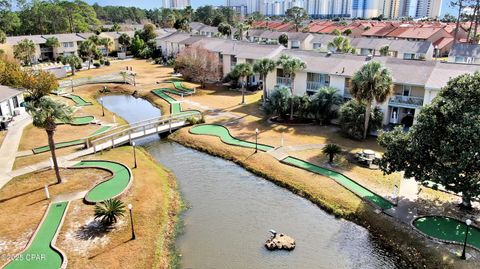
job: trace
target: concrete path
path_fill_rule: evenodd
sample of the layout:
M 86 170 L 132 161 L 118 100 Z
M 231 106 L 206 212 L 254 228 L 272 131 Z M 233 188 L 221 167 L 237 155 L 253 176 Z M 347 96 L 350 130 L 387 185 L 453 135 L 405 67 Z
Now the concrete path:
M 52 197 L 51 202 L 54 203 L 71 201 L 79 199 L 83 199 L 88 192 L 88 190 L 86 190 L 84 191 L 77 192 L 71 193 L 66 193 L 62 194 Z
M 386 211 L 387 214 L 390 215 L 407 224 L 410 224 L 412 220 L 418 216 L 417 212 L 416 201 L 418 197 L 418 183 L 412 178 L 405 178 L 402 172 L 402 178 L 400 182 L 398 197 L 398 203 L 396 207 Z
M 287 146 L 279 147 L 267 152 L 269 154 L 278 160 L 282 160 L 286 158 L 286 157 L 290 155 L 289 153 L 293 151 L 300 151 L 314 149 L 321 149 L 326 145 L 322 144 L 303 144 L 301 145 Z
M 13 122 L 9 125 L 7 133 L 2 144 L 0 148 L 0 189 L 7 181 L 8 183 L 9 177 L 6 175 L 12 170 L 15 160 L 17 152 L 23 132 L 25 127 L 32 122 L 31 117 L 26 113 L 15 117 Z

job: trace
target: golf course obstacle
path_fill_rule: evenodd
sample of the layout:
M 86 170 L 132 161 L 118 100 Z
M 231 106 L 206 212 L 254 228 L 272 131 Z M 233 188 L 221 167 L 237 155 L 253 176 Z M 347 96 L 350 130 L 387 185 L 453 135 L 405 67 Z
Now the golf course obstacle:
M 166 102 L 170 104 L 170 112 L 172 115 L 185 114 L 196 114 L 201 113 L 200 111 L 196 110 L 189 110 L 183 111 L 180 102 L 179 102 L 164 92 L 169 92 L 170 89 L 161 88 L 163 89 L 158 89 L 152 90 L 152 93 L 166 101 Z
M 464 221 L 461 221 L 455 218 L 443 216 L 422 216 L 412 220 L 412 226 L 416 228 L 416 230 L 425 236 L 437 241 L 446 243 L 464 245 L 465 235 L 467 227 Z M 467 241 L 467 245 L 474 248 L 480 252 L 480 229 L 472 225 L 469 228 L 469 232 Z
M 71 95 L 64 95 L 64 97 L 71 99 L 75 104 L 77 106 L 87 106 L 92 105 L 92 103 L 87 101 L 81 97 L 77 95 L 69 94 Z
M 180 81 L 174 81 L 172 82 L 175 88 L 176 89 L 184 92 L 188 92 L 192 93 L 195 91 L 192 89 L 184 87 L 182 82 Z
M 71 121 L 67 123 L 59 120 L 56 121 L 56 125 L 67 124 L 74 126 L 86 125 L 92 123 L 95 119 L 95 117 L 93 116 L 84 116 L 80 117 L 73 117 Z
M 359 197 L 366 201 L 383 210 L 386 210 L 394 207 L 393 203 L 392 203 L 381 196 L 368 189 L 342 174 L 331 170 L 320 167 L 309 162 L 304 161 L 291 156 L 288 156 L 280 162 L 311 172 L 328 177 L 332 179 Z M 274 149 L 272 146 L 246 141 L 233 137 L 227 128 L 221 125 L 211 124 L 205 124 L 203 125 L 198 125 L 193 127 L 188 131 L 192 134 L 199 135 L 207 135 L 219 137 L 223 143 L 231 145 L 255 149 L 257 144 L 258 151 L 268 151 Z

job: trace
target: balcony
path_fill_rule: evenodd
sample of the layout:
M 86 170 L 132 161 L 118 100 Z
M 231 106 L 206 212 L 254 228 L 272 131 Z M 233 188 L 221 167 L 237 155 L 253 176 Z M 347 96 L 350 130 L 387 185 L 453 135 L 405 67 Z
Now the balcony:
M 415 108 L 423 106 L 423 100 L 425 100 L 421 97 L 407 96 L 398 95 L 394 95 L 390 97 L 389 104 L 394 106 L 410 108 Z
M 48 53 L 53 52 L 53 51 L 52 47 L 41 47 L 40 49 L 41 53 Z
M 290 86 L 291 84 L 291 79 L 289 78 L 281 77 L 277 77 L 277 85 L 279 85 Z
M 319 88 L 324 87 L 329 85 L 329 82 L 327 81 L 319 82 L 321 81 L 307 81 L 307 90 L 313 91 L 317 91 Z

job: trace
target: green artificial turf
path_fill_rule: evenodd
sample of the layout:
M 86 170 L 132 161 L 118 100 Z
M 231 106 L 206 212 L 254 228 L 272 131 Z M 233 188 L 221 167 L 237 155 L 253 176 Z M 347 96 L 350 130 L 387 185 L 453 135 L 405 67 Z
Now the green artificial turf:
M 343 186 L 363 199 L 370 201 L 384 210 L 392 208 L 393 204 L 387 200 L 364 187 L 351 179 L 340 173 L 330 170 L 321 167 L 305 161 L 290 156 L 282 160 L 283 163 L 286 163 L 305 170 L 328 177 L 334 180 Z
M 85 197 L 86 200 L 90 202 L 100 202 L 117 196 L 123 192 L 128 185 L 131 179 L 131 175 L 127 167 L 121 164 L 115 162 L 103 161 L 82 161 L 72 166 L 75 168 L 84 168 L 91 167 L 103 169 L 111 172 L 113 175 L 110 179 L 99 184 L 89 191 Z
M 165 89 L 161 88 L 163 89 L 158 89 L 152 90 L 152 93 L 163 99 L 170 104 L 171 114 L 174 115 L 183 114 L 195 114 L 200 111 L 192 110 L 182 111 L 181 104 L 177 102 L 176 101 L 175 99 L 165 93 L 165 92 L 170 89 Z
M 219 125 L 204 124 L 206 125 L 199 125 L 192 128 L 190 130 L 191 133 L 201 135 L 210 135 L 219 137 L 224 143 L 232 145 L 250 148 L 255 149 L 255 143 L 241 140 L 233 137 L 231 135 L 226 127 Z M 262 144 L 258 144 L 258 150 L 265 151 L 269 150 L 274 149 L 274 147 Z
M 18 256 L 18 258 L 10 263 L 4 268 L 9 269 L 23 269 L 27 268 L 32 269 L 57 269 L 61 267 L 63 260 L 62 255 L 51 247 L 51 242 L 55 235 L 67 208 L 68 202 L 62 202 L 60 203 L 54 203 L 49 206 L 46 218 L 45 219 L 28 249 Z
M 67 96 L 67 97 L 74 101 L 77 106 L 85 106 L 92 105 L 92 103 L 90 102 L 88 102 L 81 97 L 76 95 L 71 95 Z
M 388 209 L 393 207 L 392 203 L 380 196 L 376 194 L 340 173 L 323 168 L 302 160 L 292 157 L 287 157 L 281 161 L 299 168 L 307 170 L 311 172 L 323 175 L 331 178 L 340 184 L 360 197 L 373 203 L 383 209 Z M 201 135 L 210 135 L 219 137 L 226 144 L 251 148 L 255 148 L 255 143 L 233 138 L 226 127 L 219 125 L 206 124 L 197 126 L 190 129 L 190 133 Z M 268 145 L 258 144 L 258 149 L 262 151 L 267 151 L 273 149 L 274 147 Z
M 456 219 L 440 216 L 427 216 L 425 217 L 421 217 L 415 220 L 413 224 L 416 228 L 425 234 L 438 239 L 443 240 L 454 241 L 458 243 L 463 244 L 464 243 L 466 228 L 466 224 Z M 480 249 L 480 230 L 475 227 L 470 227 L 469 232 L 468 239 L 467 243 L 470 245 Z
M 107 131 L 111 128 L 113 127 L 111 126 L 103 126 L 101 127 L 91 134 L 90 133 L 89 137 L 100 134 Z
M 162 90 L 162 91 L 177 95 L 177 96 L 181 96 L 189 94 L 190 93 L 185 92 L 172 89 L 166 88 L 164 88 L 160 90 Z
M 68 124 L 77 126 L 80 125 L 86 125 L 91 123 L 95 118 L 92 116 L 85 116 L 83 117 L 73 117 L 71 122 L 68 123 Z M 64 124 L 66 123 L 58 120 L 55 122 L 58 124 Z
M 193 89 L 190 89 L 183 86 L 182 82 L 172 82 L 175 88 L 182 91 L 189 92 L 193 92 Z

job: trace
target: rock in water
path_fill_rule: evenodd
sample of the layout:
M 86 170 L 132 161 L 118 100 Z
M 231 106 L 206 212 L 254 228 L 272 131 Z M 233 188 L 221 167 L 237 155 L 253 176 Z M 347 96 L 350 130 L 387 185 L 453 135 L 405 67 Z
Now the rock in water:
M 265 242 L 265 247 L 269 250 L 282 250 L 280 249 L 289 250 L 293 250 L 295 247 L 295 240 L 289 236 L 286 235 L 282 233 L 278 233 L 280 234 L 275 234 Z

